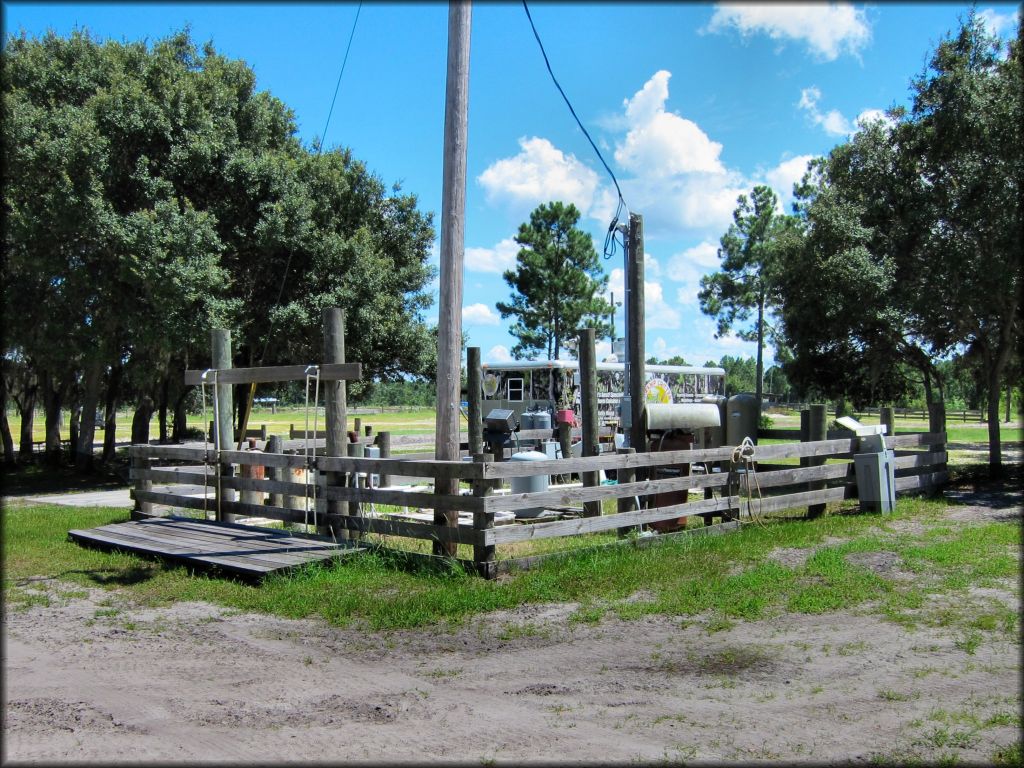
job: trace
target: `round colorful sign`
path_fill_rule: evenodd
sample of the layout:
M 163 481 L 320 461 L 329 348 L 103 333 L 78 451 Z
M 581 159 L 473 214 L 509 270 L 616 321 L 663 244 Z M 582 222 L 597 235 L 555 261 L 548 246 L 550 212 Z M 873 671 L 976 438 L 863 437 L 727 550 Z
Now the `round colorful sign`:
M 669 384 L 665 380 L 656 377 L 648 381 L 645 386 L 645 400 L 649 403 L 654 403 L 669 404 L 673 402 L 672 395 Z

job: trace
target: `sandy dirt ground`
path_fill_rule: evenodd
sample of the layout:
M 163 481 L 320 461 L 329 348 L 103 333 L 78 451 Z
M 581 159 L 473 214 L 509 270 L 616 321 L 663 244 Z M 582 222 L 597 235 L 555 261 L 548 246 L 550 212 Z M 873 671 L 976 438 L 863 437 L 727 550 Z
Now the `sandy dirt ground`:
M 457 629 L 432 629 L 375 634 L 309 620 L 288 620 L 193 603 L 158 609 L 131 608 L 112 593 L 92 589 L 86 597 L 59 597 L 72 586 L 45 582 L 53 603 L 4 614 L 4 762 L 332 762 L 585 763 L 854 762 L 915 756 L 928 761 L 952 753 L 963 762 L 984 762 L 1018 737 L 1013 722 L 977 730 L 956 724 L 957 712 L 984 719 L 1021 713 L 1020 645 L 988 639 L 969 654 L 948 629 L 904 629 L 864 610 L 815 616 L 787 614 L 710 633 L 706 617 L 651 617 L 631 622 L 609 617 L 594 625 L 570 621 L 575 604 L 530 606 L 475 618 Z M 949 512 L 951 521 L 1019 518 L 1021 497 L 967 492 Z M 890 577 L 907 578 L 895 554 L 881 552 L 860 561 Z M 1009 582 L 982 595 L 1020 608 L 1019 585 Z M 772 556 L 791 565 L 809 556 L 811 550 L 779 550 Z M 935 720 L 937 709 L 955 719 Z

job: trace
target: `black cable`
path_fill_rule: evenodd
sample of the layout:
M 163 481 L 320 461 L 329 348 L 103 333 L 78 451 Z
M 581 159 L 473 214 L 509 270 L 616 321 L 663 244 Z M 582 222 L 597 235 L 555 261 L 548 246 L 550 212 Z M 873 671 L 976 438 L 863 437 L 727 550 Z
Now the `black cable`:
M 578 117 L 572 105 L 554 74 L 544 47 L 532 18 L 526 0 L 523 0 L 523 6 L 551 78 L 581 130 L 585 136 L 612 180 L 618 194 L 619 203 L 607 236 L 605 246 L 605 258 L 609 258 L 614 251 L 615 233 L 620 211 L 624 208 L 628 211 L 618 181 L 586 129 Z M 609 239 L 611 243 L 612 249 L 609 253 Z
M 317 157 L 321 154 L 327 131 L 340 87 L 341 80 L 346 67 L 358 20 L 361 11 L 362 1 L 360 1 L 353 23 L 336 86 L 322 136 L 317 149 Z M 273 306 L 274 310 L 279 307 L 284 292 L 293 252 L 290 248 L 278 294 Z M 264 360 L 275 323 L 272 310 L 270 314 L 271 322 L 260 358 L 260 363 Z
M 360 1 L 350 34 L 336 86 L 320 143 L 317 154 L 319 155 L 322 150 L 323 144 L 326 138 L 326 134 L 333 111 L 343 75 L 347 62 L 356 27 L 361 10 L 362 0 Z

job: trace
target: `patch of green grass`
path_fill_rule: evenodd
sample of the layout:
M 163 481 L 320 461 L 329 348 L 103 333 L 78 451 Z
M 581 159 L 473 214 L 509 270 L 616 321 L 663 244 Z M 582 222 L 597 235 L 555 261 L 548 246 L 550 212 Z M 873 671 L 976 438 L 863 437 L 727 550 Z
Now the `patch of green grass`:
M 890 689 L 885 689 L 878 691 L 878 697 L 886 701 L 903 702 L 920 698 L 920 692 L 916 691 L 908 693 L 897 692 L 897 691 Z
M 1022 742 L 1019 740 L 1008 746 L 1003 747 L 992 753 L 991 760 L 993 765 L 1004 766 L 1024 766 L 1024 752 L 1022 752 Z
M 845 559 L 853 552 L 890 551 L 927 573 L 961 573 L 971 585 L 1006 572 L 1012 546 L 1019 546 L 1019 526 L 1003 523 L 953 528 L 941 537 L 883 536 L 887 528 L 902 519 L 928 520 L 941 514 L 943 502 L 902 498 L 892 516 L 837 514 L 814 520 L 769 520 L 728 535 L 672 538 L 648 548 L 614 547 L 576 551 L 497 581 L 486 581 L 457 569 L 400 567 L 390 554 L 374 551 L 331 565 L 318 564 L 267 579 L 261 586 L 192 572 L 186 568 L 130 555 L 86 549 L 67 540 L 67 531 L 127 520 L 126 510 L 11 505 L 3 516 L 6 595 L 17 581 L 42 576 L 87 587 L 117 589 L 129 604 L 164 605 L 177 601 L 205 601 L 238 611 L 271 613 L 289 618 L 321 617 L 339 627 L 355 622 L 373 629 L 403 628 L 448 622 L 456 624 L 475 614 L 540 602 L 580 602 L 574 621 L 596 622 L 609 611 L 629 619 L 655 614 L 683 617 L 706 615 L 708 632 L 719 632 L 742 620 L 756 620 L 788 609 L 819 614 L 862 604 L 906 625 L 941 618 L 921 611 L 939 582 L 897 583 Z M 982 606 L 949 618 L 946 626 L 979 632 L 1015 632 L 1020 623 L 1010 610 Z M 774 548 L 818 548 L 801 568 L 788 568 L 767 558 Z M 650 594 L 650 599 L 625 602 L 640 589 Z M 9 605 L 37 600 L 24 594 L 9 601 Z M 826 537 L 845 539 L 843 543 L 821 547 Z

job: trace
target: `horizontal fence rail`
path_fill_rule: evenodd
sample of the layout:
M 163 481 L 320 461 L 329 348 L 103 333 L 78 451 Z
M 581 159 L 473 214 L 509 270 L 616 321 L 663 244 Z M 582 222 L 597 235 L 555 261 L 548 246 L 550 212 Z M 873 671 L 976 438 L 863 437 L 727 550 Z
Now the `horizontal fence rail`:
M 238 515 L 297 524 L 327 526 L 333 534 L 358 539 L 369 534 L 472 546 L 474 557 L 459 559 L 464 566 L 490 578 L 505 569 L 535 562 L 541 555 L 497 560 L 497 548 L 543 539 L 618 531 L 619 537 L 639 526 L 681 526 L 687 518 L 705 525 L 688 531 L 714 533 L 733 528 L 753 516 L 818 506 L 858 498 L 853 458 L 860 442 L 847 431 L 839 431 L 820 441 L 755 445 L 747 458 L 731 446 L 646 453 L 605 453 L 598 456 L 535 461 L 443 461 L 432 459 L 368 458 L 226 450 L 218 452 L 206 446 L 131 446 L 133 495 L 142 514 L 151 514 L 153 505 L 201 511 L 204 516 Z M 886 447 L 894 450 L 897 493 L 933 492 L 947 480 L 945 432 L 886 435 Z M 504 485 L 517 479 L 545 476 L 562 478 L 599 472 L 616 473 L 616 480 L 600 484 L 567 483 L 529 492 L 513 492 Z M 423 480 L 416 486 L 370 487 L 369 477 L 387 475 Z M 603 502 L 614 502 L 617 513 L 588 515 L 583 512 Z M 458 525 L 435 525 L 432 513 L 457 513 Z M 432 488 L 454 479 L 458 492 L 449 494 L 433 493 Z M 551 513 L 534 520 L 538 509 Z

